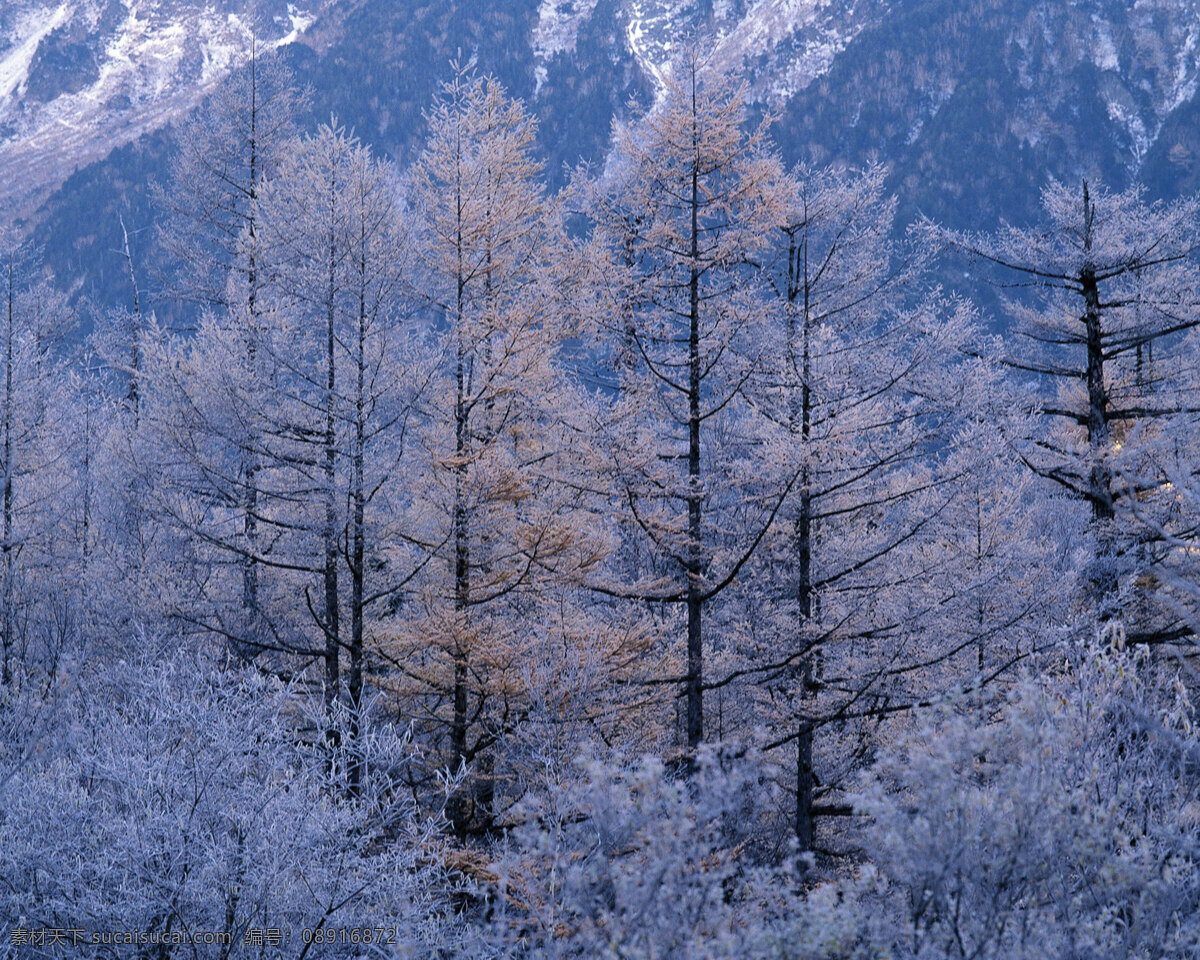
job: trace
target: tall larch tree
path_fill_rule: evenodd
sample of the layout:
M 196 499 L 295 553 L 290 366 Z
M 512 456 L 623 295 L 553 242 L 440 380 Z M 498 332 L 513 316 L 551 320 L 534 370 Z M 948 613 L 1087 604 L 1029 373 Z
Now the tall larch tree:
M 432 311 L 437 373 L 425 403 L 421 439 L 427 462 L 415 485 L 410 538 L 432 557 L 409 606 L 410 620 L 395 658 L 411 682 L 407 693 L 426 700 L 423 714 L 445 724 L 450 764 L 474 766 L 473 786 L 452 811 L 457 829 L 481 827 L 490 821 L 497 744 L 511 731 L 522 713 L 522 649 L 535 638 L 541 617 L 533 612 L 545 587 L 589 560 L 572 499 L 555 477 L 572 448 L 562 413 L 573 405 L 557 360 L 566 331 L 549 282 L 549 264 L 558 241 L 552 206 L 541 182 L 542 165 L 534 156 L 536 124 L 521 102 L 510 99 L 496 81 L 456 70 L 429 113 L 430 138 L 412 173 L 412 211 L 421 231 L 416 239 L 427 302 Z
M 930 673 L 920 665 L 940 660 L 949 641 L 934 625 L 947 600 L 927 588 L 950 560 L 933 546 L 969 466 L 953 452 L 972 445 L 964 434 L 975 399 L 963 349 L 973 329 L 973 312 L 924 289 L 924 255 L 893 241 L 894 199 L 885 195 L 883 170 L 847 171 L 799 168 L 789 176 L 787 200 L 761 261 L 773 295 L 763 368 L 752 385 L 755 411 L 777 456 L 763 467 L 796 482 L 755 570 L 765 587 L 749 600 L 759 611 L 758 625 L 738 672 L 750 681 L 760 715 L 778 736 L 771 745 L 795 744 L 795 831 L 803 849 L 812 847 L 816 816 L 847 811 L 844 804 L 816 802 L 835 793 L 854 752 L 869 749 L 877 707 L 917 697 L 929 686 Z M 826 730 L 823 748 L 813 750 L 817 731 Z
M 271 274 L 264 293 L 278 334 L 268 341 L 279 372 L 273 386 L 269 449 L 279 454 L 271 460 L 296 479 L 292 491 L 312 491 L 290 503 L 283 513 L 296 528 L 307 528 L 321 555 L 307 561 L 320 569 L 321 600 L 310 608 L 324 642 L 325 696 L 330 707 L 346 689 L 355 719 L 364 693 L 366 607 L 398 590 L 395 578 L 414 564 L 396 563 L 367 594 L 367 553 L 382 561 L 381 516 L 372 504 L 393 495 L 414 403 L 427 376 L 413 359 L 402 354 L 401 324 L 412 301 L 406 268 L 408 248 L 404 241 L 393 177 L 357 140 L 333 124 L 298 142 L 277 176 L 263 187 L 261 216 L 264 262 Z M 342 656 L 348 660 L 349 677 L 342 681 Z M 349 613 L 349 632 L 342 628 L 342 611 Z
M 622 562 L 597 587 L 619 596 L 683 610 L 685 626 L 683 741 L 690 753 L 706 738 L 704 704 L 707 611 L 713 600 L 731 585 L 761 543 L 797 474 L 765 487 L 754 459 L 766 455 L 748 410 L 747 388 L 761 368 L 765 293 L 755 262 L 764 251 L 771 228 L 782 215 L 782 171 L 764 125 L 749 129 L 745 90 L 707 66 L 694 49 L 675 61 L 661 100 L 638 122 L 618 128 L 614 154 L 605 173 L 587 188 L 592 269 L 596 279 L 595 321 L 610 381 L 611 399 L 599 414 L 600 470 L 623 535 Z
M 65 638 L 60 630 L 78 614 L 81 562 L 72 526 L 76 478 L 73 474 L 72 447 L 75 414 L 64 339 L 72 333 L 74 314 L 65 295 L 54 286 L 33 250 L 9 240 L 0 252 L 0 558 L 0 685 L 7 685 L 24 676 L 26 670 L 51 670 Z
M 165 282 L 177 297 L 219 313 L 224 322 L 241 333 L 247 371 L 255 370 L 262 315 L 261 293 L 264 280 L 259 243 L 259 204 L 262 182 L 276 170 L 294 130 L 294 121 L 305 100 L 293 87 L 291 75 L 272 51 L 263 50 L 256 33 L 252 35 L 249 63 L 210 97 L 198 114 L 182 128 L 170 189 L 157 191 L 166 213 L 159 239 L 176 266 Z M 242 500 L 242 601 L 245 623 L 236 631 L 246 651 L 262 641 L 259 602 L 258 466 L 254 422 L 247 422 L 241 441 L 241 463 L 237 476 L 229 478 Z
M 1013 325 L 999 353 L 999 361 L 1036 384 L 1025 401 L 1045 427 L 1024 437 L 1022 459 L 1038 474 L 1058 484 L 1090 509 L 1094 550 L 1085 577 L 1095 614 L 1103 618 L 1119 617 L 1139 576 L 1146 571 L 1152 548 L 1127 522 L 1132 512 L 1152 510 L 1151 503 L 1172 501 L 1165 465 L 1177 460 L 1200 406 L 1200 386 L 1188 333 L 1200 326 L 1200 271 L 1194 257 L 1200 246 L 1200 200 L 1188 197 L 1169 204 L 1149 204 L 1138 185 L 1116 193 L 1084 181 L 1078 188 L 1052 181 L 1043 192 L 1044 225 L 1030 229 L 1006 226 L 990 236 L 927 228 L 936 239 L 992 268 L 996 284 L 1024 291 L 1009 304 Z M 1144 630 L 1131 624 L 1132 632 L 1153 639 L 1162 625 Z

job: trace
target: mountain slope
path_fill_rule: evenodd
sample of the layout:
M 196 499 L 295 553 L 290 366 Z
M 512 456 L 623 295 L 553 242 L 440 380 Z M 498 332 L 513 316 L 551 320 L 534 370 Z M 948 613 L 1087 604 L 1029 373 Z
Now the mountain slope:
M 305 10 L 281 0 L 251 4 L 241 0 L 83 0 L 7 0 L 0 14 L 0 170 L 0 215 L 26 214 L 75 169 L 106 156 L 113 149 L 161 128 L 190 109 L 246 59 L 256 30 L 259 44 L 277 46 L 297 38 L 329 4 L 329 0 L 304 0 Z
M 280 47 L 301 81 L 314 87 L 313 122 L 335 115 L 379 151 L 407 163 L 422 140 L 424 111 L 453 59 L 497 75 L 513 94 L 529 101 L 541 120 L 541 147 L 554 183 L 579 159 L 603 160 L 613 119 L 650 106 L 674 52 L 695 36 L 715 62 L 745 74 L 757 103 L 777 116 L 776 135 L 787 159 L 847 163 L 886 162 L 905 221 L 923 212 L 957 226 L 989 228 L 1000 218 L 1029 221 L 1046 178 L 1098 177 L 1116 188 L 1139 176 L 1161 197 L 1200 185 L 1200 140 L 1196 96 L 1200 75 L 1200 0 L 488 0 L 399 3 L 394 0 L 258 0 L 264 41 Z M 121 211 L 145 225 L 154 217 L 145 200 L 145 180 L 163 177 L 171 149 L 168 123 L 181 118 L 246 55 L 251 0 L 9 0 L 0 23 L 0 171 L 0 212 L 27 214 L 54 192 L 33 219 L 57 269 L 108 302 L 118 296 L 115 265 L 103 265 Z
M 1194 3 L 1047 2 L 1043 0 L 938 0 L 895 11 L 886 23 L 861 33 L 820 80 L 789 101 L 780 123 L 784 140 L 795 151 L 818 160 L 880 158 L 892 165 L 892 184 L 903 200 L 902 215 L 910 217 L 920 211 L 960 226 L 989 226 L 1002 211 L 1009 219 L 1028 220 L 1046 178 L 1098 177 L 1117 187 L 1143 176 L 1155 194 L 1171 195 L 1177 173 L 1150 162 L 1162 148 L 1163 131 L 1174 138 L 1172 118 L 1190 108 L 1200 67 L 1200 6 Z

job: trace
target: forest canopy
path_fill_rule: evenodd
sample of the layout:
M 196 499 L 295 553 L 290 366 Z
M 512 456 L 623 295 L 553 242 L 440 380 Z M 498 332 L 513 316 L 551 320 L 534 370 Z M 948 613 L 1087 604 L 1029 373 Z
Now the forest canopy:
M 28 246 L 9 238 L 0 252 L 0 955 L 61 956 L 46 930 L 74 931 L 80 956 L 134 956 L 100 934 L 136 930 L 146 957 L 335 957 L 1188 958 L 1200 953 L 1200 747 L 1195 736 L 1200 296 L 1200 199 L 1151 203 L 1140 188 L 1047 181 L 1038 226 L 963 233 L 928 220 L 901 225 L 881 167 L 787 166 L 740 84 L 690 49 L 678 54 L 656 103 L 615 128 L 604 168 L 579 167 L 553 192 L 536 149 L 537 117 L 493 78 L 454 65 L 427 113 L 428 138 L 413 165 L 399 171 L 336 122 L 300 129 L 304 97 L 275 58 L 258 57 L 188 122 L 159 201 L 158 243 L 174 261 L 156 293 L 125 232 L 129 305 L 102 311 L 73 301 Z M 998 317 L 937 282 L 950 264 L 986 272 L 1004 297 Z M 195 328 L 167 329 L 157 307 L 191 303 Z

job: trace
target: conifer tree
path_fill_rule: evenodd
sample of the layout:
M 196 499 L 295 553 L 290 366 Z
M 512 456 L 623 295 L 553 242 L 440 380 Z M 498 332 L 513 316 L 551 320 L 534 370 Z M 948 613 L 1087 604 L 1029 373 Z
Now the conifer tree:
M 536 124 L 522 103 L 508 98 L 497 82 L 458 69 L 430 111 L 430 138 L 412 173 L 412 205 L 426 301 L 435 313 L 435 376 L 422 407 L 424 424 L 418 433 L 425 463 L 413 477 L 411 521 L 405 536 L 431 558 L 414 587 L 406 623 L 398 633 L 394 659 L 407 678 L 396 687 L 419 716 L 433 717 L 446 733 L 446 751 L 452 767 L 475 766 L 470 795 L 458 799 L 451 816 L 460 831 L 490 822 L 497 744 L 514 729 L 526 709 L 523 653 L 558 620 L 569 637 L 577 628 L 572 615 L 546 606 L 553 587 L 570 583 L 573 570 L 592 561 L 576 495 L 557 479 L 574 445 L 564 415 L 575 406 L 557 361 L 566 329 L 548 278 L 558 233 L 533 152 Z
M 706 66 L 697 50 L 688 52 L 676 62 L 660 102 L 638 123 L 619 128 L 611 169 L 588 190 L 593 233 L 588 253 L 599 292 L 595 306 L 599 334 L 605 346 L 614 400 L 601 412 L 599 449 L 605 456 L 600 466 L 622 533 L 625 568 L 597 586 L 615 595 L 683 609 L 686 641 L 684 744 L 692 752 L 705 737 L 705 656 L 715 639 L 705 635 L 711 604 L 735 579 L 762 541 L 796 476 L 763 485 L 757 459 L 765 454 L 749 411 L 748 387 L 760 369 L 764 344 L 761 331 L 766 295 L 754 262 L 763 253 L 770 229 L 782 215 L 782 173 L 763 124 L 747 133 L 746 91 Z
M 422 379 L 419 362 L 406 354 L 402 327 L 411 299 L 406 272 L 408 255 L 391 175 L 356 139 L 332 124 L 294 145 L 292 155 L 262 190 L 261 233 L 269 280 L 263 290 L 279 334 L 268 340 L 277 371 L 271 392 L 266 462 L 294 478 L 292 489 L 310 491 L 316 495 L 284 506 L 283 517 L 308 532 L 309 565 L 321 567 L 321 602 L 310 606 L 324 643 L 326 699 L 331 706 L 346 685 L 354 717 L 362 701 L 365 666 L 365 620 L 367 607 L 397 590 L 395 575 L 409 568 L 399 562 L 366 592 L 368 556 L 381 563 L 387 546 L 380 533 L 390 523 L 378 507 L 394 496 L 408 423 Z M 343 684 L 341 669 L 343 654 L 348 658 L 349 676 Z M 349 631 L 342 628 L 342 610 L 349 614 Z
M 1154 511 L 1154 500 L 1166 508 L 1171 499 L 1166 472 L 1191 433 L 1189 425 L 1200 410 L 1200 383 L 1195 374 L 1190 334 L 1199 325 L 1200 273 L 1193 256 L 1200 247 L 1200 201 L 1190 197 L 1167 204 L 1149 204 L 1138 185 L 1116 193 L 1084 183 L 1079 191 L 1053 180 L 1042 194 L 1046 226 L 1027 230 L 1008 226 L 989 236 L 926 228 L 940 242 L 992 267 L 998 284 L 1031 292 L 1009 304 L 1014 324 L 998 357 L 1009 368 L 1041 379 L 1037 395 L 1026 401 L 1045 426 L 1024 438 L 1022 456 L 1028 466 L 1089 506 L 1094 549 L 1086 576 L 1095 611 L 1102 618 L 1118 616 L 1138 576 L 1145 572 L 1152 549 L 1127 524 L 1131 512 Z M 1134 630 L 1150 639 L 1161 630 Z
M 8 685 L 29 669 L 51 669 L 65 639 L 58 628 L 78 614 L 80 561 L 72 528 L 76 480 L 72 468 L 72 431 L 76 415 L 64 339 L 71 334 L 75 314 L 43 268 L 35 252 L 11 240 L 0 250 L 0 685 Z
M 922 293 L 924 259 L 919 250 L 898 247 L 892 240 L 895 199 L 885 196 L 883 169 L 849 172 L 801 168 L 792 175 L 786 208 L 775 224 L 775 244 L 765 261 L 775 298 L 770 359 L 757 383 L 756 408 L 771 426 L 784 475 L 799 475 L 761 569 L 773 585 L 753 601 L 782 619 L 764 618 L 757 643 L 763 652 L 744 667 L 760 682 L 769 725 L 796 724 L 777 744 L 796 740 L 796 832 L 803 848 L 812 847 L 814 815 L 841 809 L 817 803 L 817 765 L 824 766 L 822 793 L 829 795 L 845 770 L 844 752 L 869 749 L 877 707 L 921 697 L 950 640 L 933 623 L 946 612 L 947 595 L 930 590 L 950 558 L 934 544 L 971 468 L 961 449 L 972 444 L 965 434 L 976 401 L 960 350 L 972 331 L 973 315 L 965 305 Z M 819 728 L 847 727 L 850 737 L 827 737 L 823 758 L 814 758 L 814 735 Z
M 241 335 L 247 373 L 255 369 L 263 310 L 261 297 L 264 275 L 259 246 L 259 205 L 262 182 L 274 172 L 293 133 L 294 120 L 305 99 L 294 90 L 289 72 L 275 56 L 262 54 L 254 34 L 248 66 L 220 87 L 192 120 L 181 129 L 171 189 L 157 191 L 167 215 L 160 233 L 161 243 L 178 267 L 167 283 L 177 296 L 214 311 L 208 322 L 218 315 Z M 248 652 L 266 641 L 259 594 L 259 559 L 264 547 L 259 541 L 259 485 L 255 423 L 248 421 L 241 439 L 227 438 L 241 446 L 239 469 L 229 480 L 237 488 L 242 504 L 242 536 L 241 555 L 243 624 L 232 629 L 238 650 Z

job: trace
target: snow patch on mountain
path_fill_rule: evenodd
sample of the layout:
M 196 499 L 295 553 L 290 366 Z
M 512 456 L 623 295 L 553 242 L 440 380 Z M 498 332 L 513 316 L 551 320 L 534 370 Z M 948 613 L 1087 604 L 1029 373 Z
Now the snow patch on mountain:
M 138 7 L 131 6 L 123 28 L 104 51 L 100 79 L 95 85 L 80 94 L 59 98 L 47 107 L 46 113 L 59 116 L 73 114 L 79 119 L 85 119 L 91 103 L 104 102 L 123 91 L 133 99 L 162 95 L 184 52 L 188 31 L 185 24 L 173 22 L 160 23 L 138 16 Z
M 580 28 L 594 13 L 599 0 L 541 0 L 538 11 L 538 21 L 534 28 L 533 47 L 535 57 L 547 61 L 557 55 L 574 52 Z
M 701 23 L 696 0 L 627 0 L 626 46 L 644 72 L 661 88 L 678 47 L 696 35 L 697 30 L 711 29 L 716 39 L 710 49 L 714 65 L 737 73 L 748 68 L 755 96 L 772 103 L 785 101 L 828 70 L 836 56 L 888 5 L 879 0 L 713 0 L 710 23 Z
M 534 28 L 532 45 L 535 61 L 535 95 L 540 91 L 548 75 L 548 62 L 558 55 L 574 53 L 581 26 L 588 21 L 594 12 L 599 0 L 541 0 L 538 11 L 538 21 Z
M 1196 48 L 1200 33 L 1200 5 L 1193 3 L 1174 4 L 1168 12 L 1163 3 L 1138 0 L 1128 12 L 1128 20 L 1094 15 L 1095 31 L 1094 65 L 1112 74 L 1113 82 L 1102 88 L 1102 95 L 1110 118 L 1128 138 L 1130 152 L 1129 169 L 1136 174 L 1148 152 L 1156 142 L 1166 121 L 1173 112 L 1195 97 L 1200 76 L 1200 51 Z M 1132 50 L 1130 63 L 1123 65 L 1117 49 Z M 1125 42 L 1120 39 L 1123 27 Z
M 249 21 L 250 0 L 66 0 L 54 7 L 30 0 L 23 9 L 11 5 L 0 18 L 8 36 L 0 36 L 0 190 L 0 215 L 24 215 L 75 169 L 187 112 L 247 59 L 254 37 Z M 91 79 L 63 87 L 44 100 L 24 95 L 44 43 L 62 33 L 96 65 Z M 321 7 L 328 7 L 339 0 L 312 0 L 303 7 L 289 3 L 271 32 L 258 40 L 276 46 L 296 41 L 314 23 Z M 104 33 L 96 28 L 102 17 L 108 17 Z M 23 0 L 0 0 L 18 6 Z
M 630 0 L 628 7 L 628 21 L 626 27 L 627 47 L 637 63 L 658 88 L 662 89 L 669 75 L 671 58 L 679 44 L 693 33 L 696 8 L 695 0 Z
M 201 86 L 209 87 L 222 77 L 226 76 L 240 59 L 245 48 L 248 33 L 234 14 L 229 14 L 225 22 L 225 30 L 221 29 L 216 17 L 206 18 L 204 39 L 200 44 L 203 63 L 200 79 Z
M 1196 48 L 1200 24 L 1195 24 L 1188 32 L 1176 60 L 1172 86 L 1166 98 L 1168 112 L 1172 112 L 1184 103 L 1192 100 L 1196 96 L 1198 77 L 1200 73 L 1200 51 Z
M 49 34 L 67 21 L 72 11 L 71 3 L 62 3 L 56 8 L 34 7 L 18 15 L 14 29 L 6 39 L 11 45 L 0 61 L 0 100 L 9 97 L 24 84 L 40 43 Z
M 293 29 L 277 42 L 277 46 L 283 46 L 297 41 L 316 21 L 316 17 L 310 12 L 300 10 L 296 5 L 289 3 L 287 7 L 288 21 Z
M 1156 124 L 1154 130 L 1148 130 L 1146 122 L 1133 105 L 1127 102 L 1127 98 L 1110 96 L 1105 98 L 1107 111 L 1110 119 L 1124 130 L 1129 139 L 1131 155 L 1130 162 L 1131 169 L 1135 171 L 1139 169 L 1147 153 L 1157 137 L 1160 125 Z

